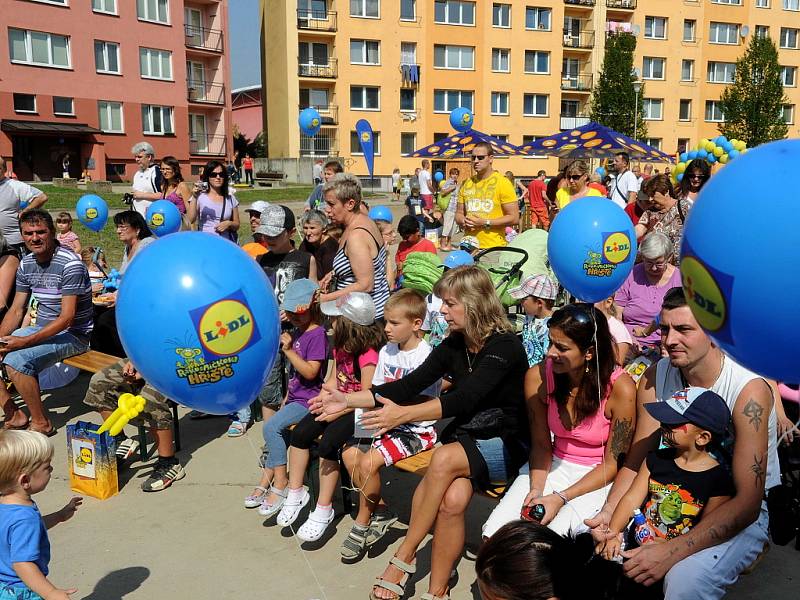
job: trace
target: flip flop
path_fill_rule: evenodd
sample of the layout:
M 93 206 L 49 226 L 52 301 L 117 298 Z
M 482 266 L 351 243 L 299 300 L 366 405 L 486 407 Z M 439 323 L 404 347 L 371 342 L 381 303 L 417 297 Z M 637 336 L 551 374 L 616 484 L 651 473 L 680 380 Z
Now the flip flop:
M 57 430 L 54 426 L 50 426 L 52 427 L 47 431 L 41 431 L 36 429 L 32 427 L 27 427 L 26 429 L 45 435 L 47 437 L 52 437 L 56 435 L 57 434 Z
M 17 426 L 10 425 L 6 423 L 3 424 L 3 429 L 6 430 L 25 430 L 29 428 L 30 421 L 28 420 L 25 424 Z

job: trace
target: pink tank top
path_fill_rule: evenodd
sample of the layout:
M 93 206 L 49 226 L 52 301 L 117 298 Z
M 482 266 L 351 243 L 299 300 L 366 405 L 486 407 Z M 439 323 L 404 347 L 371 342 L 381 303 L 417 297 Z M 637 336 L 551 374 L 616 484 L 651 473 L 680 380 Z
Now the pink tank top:
M 548 425 L 553 435 L 553 454 L 558 457 L 569 462 L 582 465 L 593 466 L 602 462 L 610 430 L 610 421 L 605 415 L 606 405 L 615 381 L 624 371 L 621 367 L 616 367 L 611 376 L 608 387 L 595 414 L 585 419 L 578 425 L 572 429 L 565 429 L 559 414 L 558 405 L 553 396 L 555 385 L 551 363 L 548 359 L 545 366 L 548 413 Z

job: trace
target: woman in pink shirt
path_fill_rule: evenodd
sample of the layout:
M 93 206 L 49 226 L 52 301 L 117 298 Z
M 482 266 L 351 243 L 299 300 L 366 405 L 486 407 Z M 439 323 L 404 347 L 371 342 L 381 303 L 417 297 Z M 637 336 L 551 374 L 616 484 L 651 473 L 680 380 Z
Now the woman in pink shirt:
M 627 453 L 635 427 L 636 411 L 636 387 L 629 375 L 615 364 L 615 351 L 605 316 L 593 306 L 580 303 L 567 306 L 555 312 L 549 322 L 550 345 L 545 361 L 528 370 L 525 381 L 531 436 L 531 451 L 529 461 L 483 526 L 483 536 L 489 537 L 505 524 L 519 518 L 527 518 L 531 506 L 542 505 L 546 511 L 541 522 L 560 534 L 576 535 L 586 528 L 583 521 L 595 515 L 603 505 L 615 476 L 620 456 Z

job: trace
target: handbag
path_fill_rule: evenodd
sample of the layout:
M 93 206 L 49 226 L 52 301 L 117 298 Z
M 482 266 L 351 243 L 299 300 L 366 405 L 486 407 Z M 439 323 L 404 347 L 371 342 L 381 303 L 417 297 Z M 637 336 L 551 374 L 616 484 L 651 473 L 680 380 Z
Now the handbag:
M 220 233 L 221 236 L 225 237 L 234 243 L 238 243 L 238 232 L 230 229 Z M 220 215 L 220 221 L 225 220 L 224 217 L 227 199 L 227 196 L 223 197 L 222 209 Z
M 116 443 L 114 437 L 107 432 L 100 434 L 96 433 L 100 426 L 87 422 L 80 421 L 67 427 L 67 452 L 69 464 L 70 487 L 75 492 L 103 500 L 119 493 L 116 455 Z
M 458 429 L 462 430 L 475 439 L 489 439 L 503 436 L 505 429 L 505 414 L 502 408 L 490 408 L 476 413 L 467 423 L 459 425 Z

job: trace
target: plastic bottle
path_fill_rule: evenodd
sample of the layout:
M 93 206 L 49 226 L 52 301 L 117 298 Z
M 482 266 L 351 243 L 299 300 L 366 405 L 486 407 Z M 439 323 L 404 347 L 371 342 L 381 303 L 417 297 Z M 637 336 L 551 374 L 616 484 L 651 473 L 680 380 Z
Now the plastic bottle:
M 644 516 L 639 509 L 635 509 L 633 513 L 633 518 L 634 536 L 637 542 L 640 546 L 650 541 L 654 540 L 653 534 L 648 525 Z

